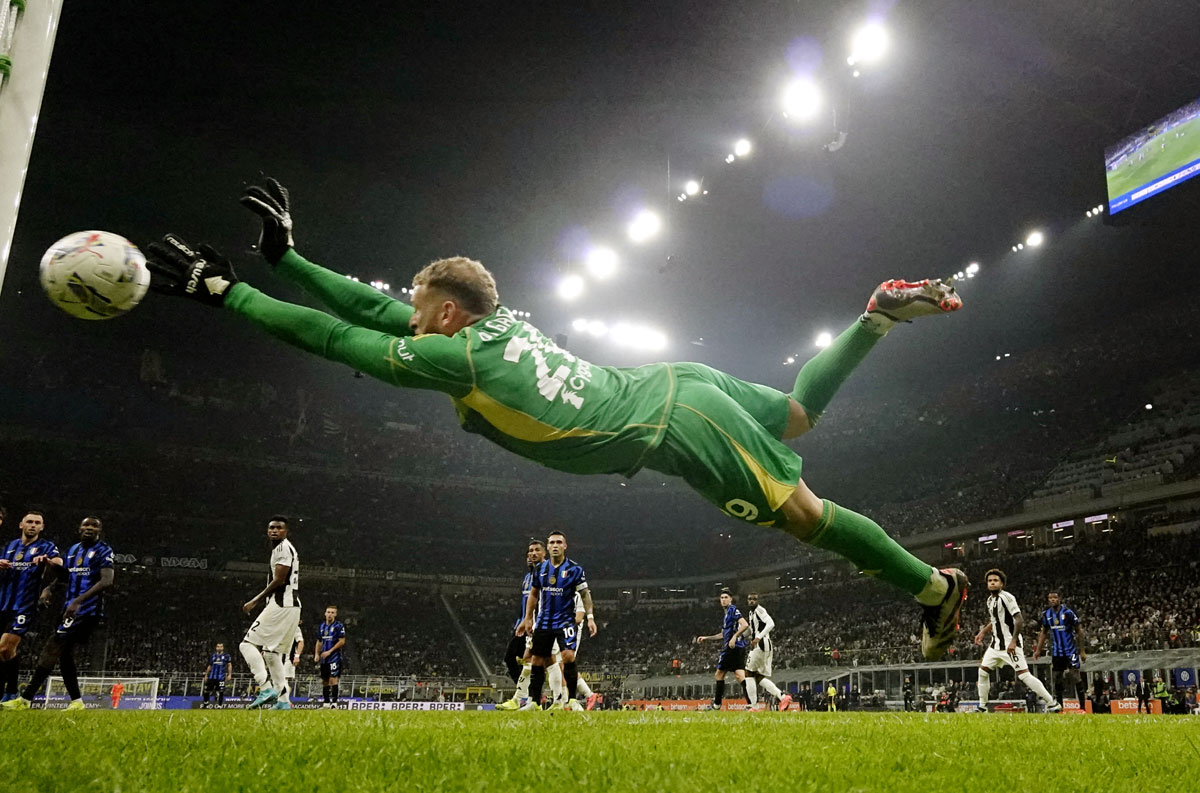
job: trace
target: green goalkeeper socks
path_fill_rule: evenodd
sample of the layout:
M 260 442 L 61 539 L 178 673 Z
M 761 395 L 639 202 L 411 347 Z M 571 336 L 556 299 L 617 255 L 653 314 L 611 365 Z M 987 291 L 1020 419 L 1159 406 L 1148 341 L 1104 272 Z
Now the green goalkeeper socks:
M 791 396 L 805 409 L 811 425 L 815 425 L 838 389 L 884 334 L 859 318 L 853 325 L 837 337 L 830 345 L 804 364 L 797 377 Z
M 824 499 L 822 517 L 815 532 L 808 542 L 818 547 L 835 552 L 851 561 L 864 573 L 881 579 L 915 596 L 932 594 L 924 591 L 931 583 L 932 566 L 915 557 L 897 543 L 877 524 L 868 518 Z M 940 581 L 940 575 L 933 576 Z M 939 602 L 940 597 L 932 602 Z

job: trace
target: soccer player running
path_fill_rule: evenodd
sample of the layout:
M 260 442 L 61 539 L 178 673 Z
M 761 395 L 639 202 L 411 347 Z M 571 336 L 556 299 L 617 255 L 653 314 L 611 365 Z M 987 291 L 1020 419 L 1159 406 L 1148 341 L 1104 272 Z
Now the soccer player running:
M 990 670 L 1002 666 L 1013 668 L 1019 680 L 1043 702 L 1046 712 L 1058 712 L 1063 708 L 1049 693 L 1041 681 L 1030 673 L 1024 654 L 1021 632 L 1024 626 L 1024 618 L 1014 596 L 1005 590 L 1006 576 L 1001 570 L 993 568 L 986 573 L 985 578 L 989 594 L 986 604 L 989 622 L 980 629 L 975 638 L 975 645 L 981 645 L 991 635 L 988 646 L 980 665 L 978 676 L 979 712 L 986 713 L 990 687 Z
M 346 633 L 343 623 L 337 620 L 338 611 L 337 606 L 327 606 L 324 614 L 325 618 L 318 628 L 318 639 L 314 649 L 314 663 L 318 664 L 323 685 L 323 707 L 332 709 L 337 707 L 339 692 L 339 680 L 342 663 L 342 649 L 346 642 Z
M 775 626 L 774 620 L 760 603 L 758 593 L 752 592 L 747 595 L 747 621 L 750 627 L 750 637 L 749 650 L 746 660 L 746 671 L 752 676 L 745 681 L 750 708 L 756 708 L 759 687 L 777 699 L 779 711 L 786 711 L 792 701 L 792 696 L 781 691 L 771 679 L 773 664 L 773 654 L 774 644 L 770 635 Z
M 0 629 L 3 633 L 0 637 L 0 703 L 18 697 L 18 649 L 26 633 L 32 626 L 36 615 L 42 579 L 50 573 L 49 564 L 61 568 L 63 560 L 55 544 L 41 536 L 44 529 L 44 515 L 37 511 L 25 512 L 19 525 L 20 536 L 9 543 L 0 555 Z M 0 524 L 4 520 L 0 509 Z
M 841 555 L 862 570 L 914 596 L 923 608 L 921 648 L 926 659 L 939 660 L 952 642 L 968 582 L 963 571 L 934 569 L 905 550 L 871 519 L 815 495 L 801 478 L 802 459 L 783 442 L 811 431 L 845 379 L 897 323 L 958 310 L 963 303 L 949 284 L 936 280 L 883 282 L 872 294 L 863 313 L 844 332 L 803 366 L 790 393 L 740 380 L 699 363 L 656 363 L 632 369 L 595 366 L 558 347 L 538 330 L 500 305 L 494 278 L 479 262 L 459 256 L 434 262 L 413 276 L 412 306 L 305 260 L 294 248 L 289 193 L 272 178 L 265 187 L 251 186 L 241 201 L 263 221 L 258 247 L 277 275 L 298 284 L 341 318 L 273 299 L 240 280 L 228 260 L 208 245 L 194 248 L 173 234 L 145 248 L 154 290 L 229 309 L 286 342 L 397 386 L 442 391 L 453 399 L 463 430 L 481 435 L 513 453 L 555 469 L 578 474 L 633 474 L 644 468 L 683 478 L 692 488 L 732 518 L 784 530 L 797 539 Z
M 1084 631 L 1076 614 L 1063 604 L 1059 592 L 1051 591 L 1048 595 L 1048 607 L 1041 615 L 1039 632 L 1033 655 L 1035 662 L 1043 649 L 1048 631 L 1051 638 L 1051 650 L 1054 690 L 1058 702 L 1064 702 L 1065 677 L 1072 684 L 1081 710 L 1085 710 L 1086 694 L 1086 682 L 1081 671 L 1081 663 L 1086 661 L 1085 638 Z
M 221 641 L 215 645 L 215 650 L 209 657 L 205 672 L 205 678 L 202 693 L 202 708 L 209 708 L 210 698 L 215 696 L 217 708 L 223 707 L 226 682 L 232 674 L 232 658 Z
M 59 624 L 44 646 L 33 676 L 20 696 L 0 705 L 9 710 L 27 709 L 57 664 L 70 699 L 67 710 L 83 710 L 84 705 L 79 687 L 74 651 L 76 646 L 85 643 L 103 615 L 103 592 L 112 586 L 115 578 L 113 549 L 101 539 L 102 525 L 100 518 L 89 516 L 82 520 L 79 529 L 80 540 L 69 548 L 63 559 L 65 570 L 58 575 L 58 580 L 42 592 L 42 602 L 47 603 L 63 589 L 65 576 L 65 608 Z
M 517 710 L 528 701 L 529 683 L 531 672 L 532 636 L 523 633 L 521 626 L 525 618 L 526 609 L 536 568 L 545 560 L 546 548 L 544 541 L 534 539 L 528 543 L 526 560 L 528 569 L 522 581 L 521 592 L 520 612 L 513 625 L 513 636 L 506 650 L 505 662 L 510 676 L 517 685 L 516 691 L 511 699 L 497 705 L 498 710 Z
M 239 649 L 259 688 L 258 696 L 246 707 L 253 709 L 269 707 L 282 710 L 290 709 L 290 701 L 279 694 L 287 688 L 281 653 L 289 651 L 300 617 L 301 604 L 298 595 L 298 554 L 288 538 L 288 528 L 286 518 L 274 515 L 268 523 L 267 534 L 273 546 L 269 564 L 269 580 L 265 588 L 242 606 L 248 615 L 262 604 L 262 609 L 240 644 Z
M 517 630 L 523 634 L 532 634 L 532 649 L 529 701 L 521 709 L 537 710 L 546 678 L 547 667 L 555 663 L 553 657 L 555 643 L 561 648 L 562 669 L 566 682 L 568 701 L 576 700 L 578 678 L 575 657 L 578 635 L 574 628 L 574 598 L 577 591 L 583 598 L 589 635 L 594 637 L 597 631 L 591 595 L 583 568 L 566 556 L 567 542 L 563 532 L 550 532 L 546 542 L 549 558 L 540 563 L 533 572 L 530 593 L 526 603 L 525 617 Z M 555 703 L 550 708 L 563 708 L 563 704 Z
M 719 601 L 723 611 L 723 622 L 722 631 L 715 634 L 696 636 L 696 643 L 701 644 L 706 641 L 721 640 L 723 644 L 718 656 L 713 701 L 708 709 L 720 710 L 723 702 L 726 673 L 733 672 L 738 682 L 742 682 L 746 691 L 748 702 L 752 702 L 745 672 L 748 641 L 746 637 L 750 629 L 750 625 L 733 602 L 732 592 L 726 587 L 720 592 Z

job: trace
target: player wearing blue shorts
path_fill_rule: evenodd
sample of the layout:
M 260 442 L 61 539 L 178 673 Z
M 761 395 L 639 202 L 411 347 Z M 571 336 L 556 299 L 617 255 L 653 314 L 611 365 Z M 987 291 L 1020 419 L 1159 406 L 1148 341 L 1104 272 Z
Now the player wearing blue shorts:
M 1051 639 L 1051 646 L 1053 682 L 1056 698 L 1060 703 L 1064 702 L 1065 680 L 1069 680 L 1075 689 L 1081 710 L 1085 710 L 1086 682 L 1081 671 L 1081 663 L 1086 661 L 1085 636 L 1079 620 L 1074 611 L 1063 604 L 1060 594 L 1052 590 L 1048 595 L 1048 608 L 1044 610 L 1040 618 L 1040 627 L 1033 656 L 1036 661 L 1043 648 L 1048 634 Z
M 47 565 L 62 566 L 62 557 L 54 543 L 41 537 L 44 527 L 44 516 L 38 510 L 25 513 L 19 525 L 20 536 L 9 543 L 0 555 L 0 632 L 0 687 L 3 691 L 2 702 L 17 698 L 18 680 L 18 648 L 25 634 L 32 626 L 36 613 L 42 581 Z M 0 524 L 5 515 L 0 508 Z
M 225 651 L 224 643 L 217 643 L 214 651 L 209 657 L 205 672 L 205 677 L 202 692 L 202 708 L 209 707 L 210 698 L 215 695 L 217 708 L 223 706 L 226 684 L 232 673 L 232 662 L 231 655 Z

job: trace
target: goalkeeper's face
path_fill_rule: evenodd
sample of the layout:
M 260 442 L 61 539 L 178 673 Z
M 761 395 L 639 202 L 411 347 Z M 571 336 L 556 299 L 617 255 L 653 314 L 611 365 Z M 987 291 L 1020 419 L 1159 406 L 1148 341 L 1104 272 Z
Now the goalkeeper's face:
M 416 335 L 437 334 L 452 336 L 478 318 L 463 309 L 455 299 L 442 290 L 424 285 L 419 285 L 412 291 L 411 304 L 414 310 L 409 322 L 411 328 Z

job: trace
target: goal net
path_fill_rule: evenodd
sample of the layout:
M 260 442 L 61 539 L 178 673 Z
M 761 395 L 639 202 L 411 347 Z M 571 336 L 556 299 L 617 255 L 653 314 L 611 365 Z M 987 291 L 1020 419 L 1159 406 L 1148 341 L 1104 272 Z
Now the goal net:
M 152 710 L 158 707 L 159 678 L 119 677 L 80 677 L 78 681 L 82 697 L 86 707 L 92 709 Z M 64 709 L 70 701 L 61 677 L 51 676 L 48 682 L 45 708 L 50 709 Z

